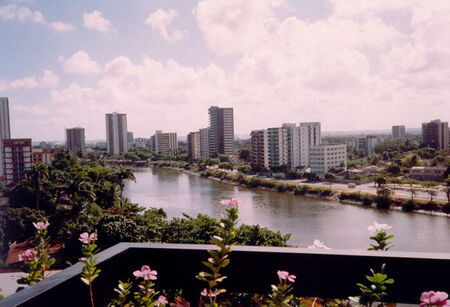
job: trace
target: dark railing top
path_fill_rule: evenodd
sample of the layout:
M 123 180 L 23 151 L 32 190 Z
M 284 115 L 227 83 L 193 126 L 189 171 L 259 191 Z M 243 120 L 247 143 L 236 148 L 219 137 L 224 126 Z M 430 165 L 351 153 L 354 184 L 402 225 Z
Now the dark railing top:
M 371 267 L 378 272 L 382 264 L 386 263 L 386 273 L 396 281 L 389 292 L 389 299 L 394 302 L 417 303 L 422 291 L 431 290 L 450 291 L 450 254 L 405 252 L 383 252 L 352 250 L 327 250 L 296 248 L 237 246 L 233 246 L 230 265 L 223 271 L 229 278 L 224 282 L 224 286 L 231 291 L 249 293 L 267 293 L 270 289 L 270 284 L 277 283 L 276 270 L 286 270 L 298 276 L 294 288 L 294 295 L 313 297 L 343 298 L 359 294 L 356 282 L 365 282 L 364 276 L 368 274 Z M 98 267 L 102 270 L 99 278 L 94 281 L 94 295 L 98 306 L 105 306 L 113 296 L 113 289 L 119 280 L 133 279 L 132 272 L 147 264 L 158 271 L 158 285 L 162 288 L 184 289 L 185 296 L 193 302 L 197 302 L 199 291 L 205 287 L 204 283 L 195 279 L 195 275 L 204 268 L 201 262 L 207 259 L 206 250 L 216 248 L 209 245 L 143 243 L 120 243 L 97 254 Z M 60 306 L 63 301 L 65 306 L 84 306 L 88 304 L 88 289 L 79 279 L 83 265 L 78 263 L 54 275 L 1 301 L 0 306 Z

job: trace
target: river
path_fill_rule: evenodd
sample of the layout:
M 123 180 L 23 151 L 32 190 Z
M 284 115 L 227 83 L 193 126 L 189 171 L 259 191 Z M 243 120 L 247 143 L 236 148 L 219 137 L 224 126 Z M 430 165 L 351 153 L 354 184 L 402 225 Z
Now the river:
M 250 189 L 196 176 L 172 169 L 160 168 L 138 168 L 135 173 L 136 183 L 127 181 L 124 192 L 125 196 L 142 206 L 163 208 L 170 217 L 181 217 L 183 212 L 193 217 L 200 213 L 219 218 L 225 212 L 219 200 L 229 198 L 238 198 L 241 203 L 239 208 L 240 222 L 247 224 L 258 224 L 273 230 L 292 234 L 289 244 L 307 248 L 315 239 L 323 240 L 328 247 L 336 249 L 367 249 L 370 243 L 367 227 L 375 221 L 393 226 L 389 233 L 395 234 L 393 251 L 404 251 L 450 253 L 450 218 L 444 217 L 394 211 L 383 211 L 351 205 L 343 205 L 336 201 L 321 200 L 289 194 L 256 189 Z

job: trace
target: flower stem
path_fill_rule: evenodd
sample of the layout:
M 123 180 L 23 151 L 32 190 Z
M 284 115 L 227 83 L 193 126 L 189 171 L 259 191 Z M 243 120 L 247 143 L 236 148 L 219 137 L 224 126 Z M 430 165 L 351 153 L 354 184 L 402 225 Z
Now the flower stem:
M 91 306 L 94 307 L 93 293 L 92 288 L 92 284 L 90 281 L 89 285 L 90 297 L 91 302 Z

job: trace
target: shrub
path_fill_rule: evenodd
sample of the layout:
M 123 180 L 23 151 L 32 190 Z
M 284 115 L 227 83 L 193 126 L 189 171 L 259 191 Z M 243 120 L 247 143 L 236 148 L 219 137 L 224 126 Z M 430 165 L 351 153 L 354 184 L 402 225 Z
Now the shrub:
M 272 177 L 275 179 L 284 179 L 284 176 L 281 174 L 276 174 Z
M 373 200 L 374 199 L 370 196 L 368 195 L 363 195 L 361 198 L 362 204 L 368 206 L 370 206 L 372 204 Z
M 237 167 L 237 168 L 239 172 L 246 174 L 250 173 L 251 171 L 252 170 L 250 165 L 246 164 L 242 164 Z
M 287 188 L 286 184 L 282 183 L 277 183 L 275 186 L 278 192 L 284 192 L 288 189 Z
M 263 179 L 262 181 L 261 179 L 260 185 L 262 186 L 270 189 L 275 187 L 275 182 L 271 180 L 267 179 Z
M 261 179 L 256 177 L 251 177 L 247 179 L 247 181 L 246 185 L 251 188 L 258 187 L 261 183 Z
M 296 186 L 294 190 L 294 194 L 299 195 L 304 195 L 308 190 L 308 186 L 306 185 L 298 185 L 300 186 Z
M 376 196 L 375 200 L 376 204 L 376 208 L 381 209 L 389 209 L 391 204 L 391 200 L 390 197 L 385 196 L 381 195 L 377 196 Z
M 411 212 L 417 209 L 418 207 L 417 203 L 414 200 L 410 199 L 402 203 L 402 210 L 406 212 Z
M 448 204 L 443 205 L 442 210 L 444 213 L 449 214 L 450 214 L 450 203 L 446 203 Z
M 439 206 L 435 203 L 430 201 L 425 204 L 421 204 L 420 206 L 420 209 L 427 210 L 438 210 Z
M 218 165 L 219 168 L 224 169 L 233 170 L 233 163 L 231 162 L 220 162 Z

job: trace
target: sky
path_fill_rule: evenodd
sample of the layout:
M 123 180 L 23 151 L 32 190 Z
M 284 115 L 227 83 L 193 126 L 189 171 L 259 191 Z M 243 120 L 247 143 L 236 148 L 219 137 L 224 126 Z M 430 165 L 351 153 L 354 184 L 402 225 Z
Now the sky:
M 340 131 L 388 129 L 393 125 L 403 124 L 413 129 L 432 119 L 450 120 L 450 0 L 421 1 L 323 0 L 135 0 L 131 1 L 115 0 L 0 0 L 0 97 L 9 97 L 12 138 L 31 137 L 35 141 L 64 140 L 64 129 L 79 126 L 86 128 L 86 139 L 106 139 L 105 113 L 118 112 L 127 114 L 128 128 L 137 137 L 149 137 L 157 130 L 176 132 L 181 136 L 208 126 L 208 108 L 213 105 L 234 108 L 235 134 L 244 135 L 253 130 L 307 121 L 321 121 L 323 131 Z

